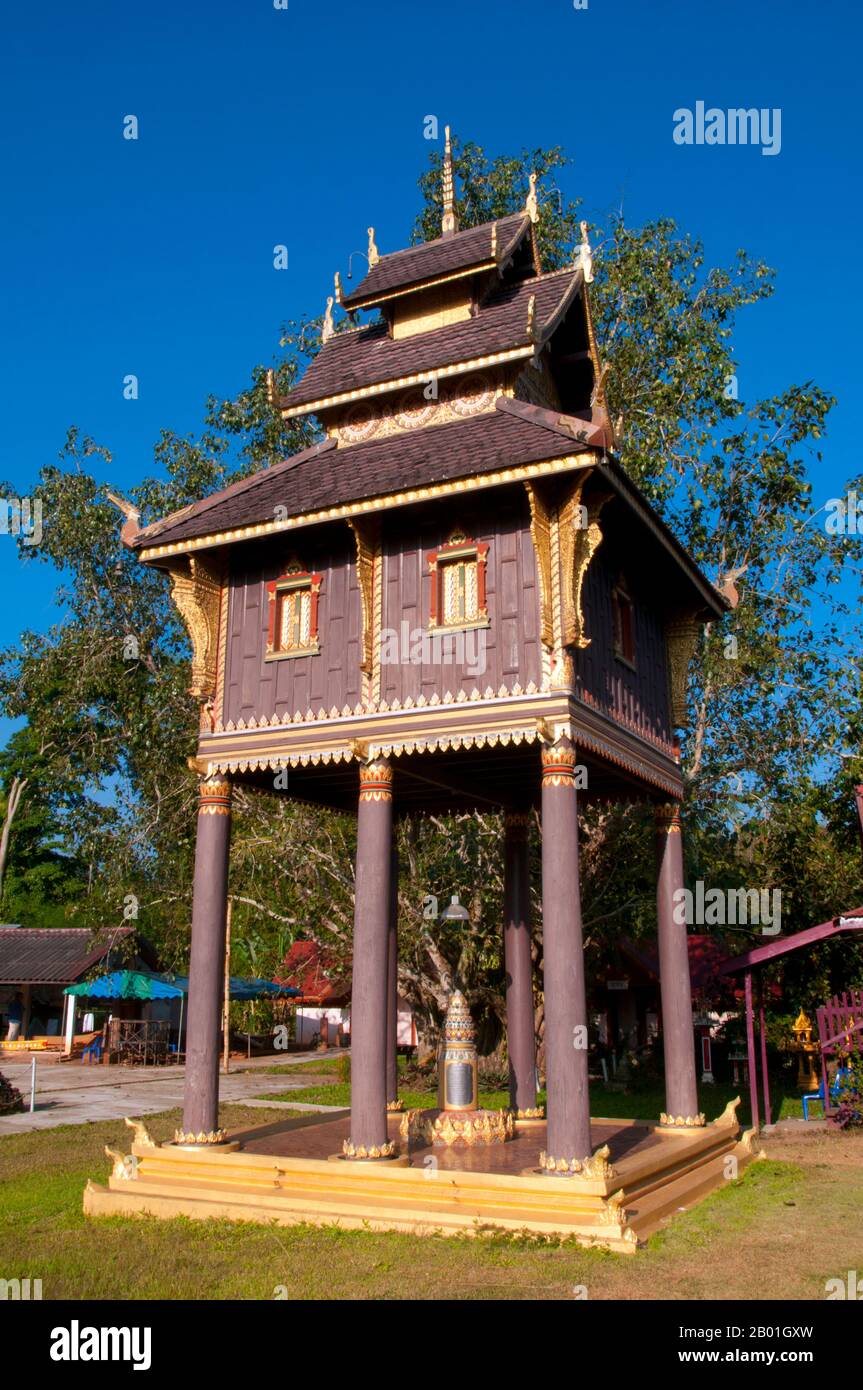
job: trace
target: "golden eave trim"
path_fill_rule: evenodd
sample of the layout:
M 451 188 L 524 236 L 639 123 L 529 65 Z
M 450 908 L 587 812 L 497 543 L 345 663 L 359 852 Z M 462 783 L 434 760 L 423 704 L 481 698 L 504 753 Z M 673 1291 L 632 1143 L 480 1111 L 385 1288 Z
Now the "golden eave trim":
M 527 345 L 442 366 L 429 368 L 419 372 L 333 395 L 281 410 L 282 418 L 286 420 L 316 412 L 321 409 L 334 407 L 425 383 L 432 379 L 440 380 L 512 361 L 524 360 L 533 356 L 536 351 L 536 344 Z
M 280 520 L 268 521 L 167 544 L 144 547 L 139 553 L 140 561 L 152 561 L 227 544 L 278 534 L 286 531 L 330 521 L 343 520 L 396 506 L 407 506 L 465 492 L 471 492 L 525 480 L 594 466 L 594 449 L 581 452 L 440 483 L 432 484 L 385 496 L 359 500 Z

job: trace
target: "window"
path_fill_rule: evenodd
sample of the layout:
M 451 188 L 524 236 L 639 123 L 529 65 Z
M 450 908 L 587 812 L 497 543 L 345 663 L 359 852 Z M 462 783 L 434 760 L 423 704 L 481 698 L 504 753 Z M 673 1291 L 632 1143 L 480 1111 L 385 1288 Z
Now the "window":
M 488 625 L 486 601 L 486 572 L 488 544 L 471 541 L 463 533 L 455 531 L 447 544 L 427 556 L 432 581 L 429 620 L 429 628 L 462 628 Z
M 621 576 L 612 591 L 613 644 L 615 657 L 634 668 L 635 662 L 634 604 L 627 590 L 625 581 Z
M 296 561 L 282 577 L 267 584 L 269 616 L 266 655 L 267 660 L 315 654 L 319 651 L 318 636 L 318 600 L 322 575 L 304 572 Z

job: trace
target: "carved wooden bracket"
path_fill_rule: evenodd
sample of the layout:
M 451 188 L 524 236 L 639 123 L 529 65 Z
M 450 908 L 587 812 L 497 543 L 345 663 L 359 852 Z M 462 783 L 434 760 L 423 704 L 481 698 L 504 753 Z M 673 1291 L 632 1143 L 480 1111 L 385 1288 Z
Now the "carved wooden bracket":
M 585 648 L 591 640 L 586 636 L 582 600 L 584 579 L 591 560 L 602 539 L 599 517 L 602 509 L 612 496 L 610 492 L 594 493 L 585 505 L 582 500 L 585 485 L 593 470 L 584 470 L 572 481 L 563 497 L 552 495 L 533 484 L 526 483 L 531 515 L 531 534 L 536 554 L 540 595 L 540 638 L 561 666 L 570 661 L 564 649 L 570 647 Z
M 691 614 L 679 614 L 669 618 L 665 625 L 665 638 L 667 658 L 671 720 L 673 728 L 683 728 L 687 725 L 688 705 L 687 698 L 689 671 L 703 623 Z
M 372 679 L 375 668 L 375 650 L 379 636 L 381 581 L 381 527 L 379 517 L 357 517 L 348 521 L 356 542 L 357 570 L 362 612 L 361 669 L 367 678 Z
M 553 532 L 556 525 L 556 508 L 551 506 L 535 483 L 525 482 L 529 502 L 531 519 L 530 527 L 537 565 L 540 605 L 540 638 L 544 646 L 551 650 L 554 646 L 554 605 L 552 547 Z
M 562 630 L 562 645 L 585 649 L 592 640 L 586 636 L 582 600 L 583 585 L 588 567 L 603 538 L 598 519 L 602 509 L 612 496 L 609 492 L 593 494 L 586 507 L 582 501 L 583 489 L 589 474 L 581 476 L 560 508 L 560 552 L 562 577 L 561 581 L 563 605 Z
M 189 689 L 191 694 L 201 701 L 212 699 L 216 694 L 219 635 L 219 625 L 223 572 L 221 565 L 209 558 L 185 556 L 172 561 L 169 570 L 172 582 L 172 599 L 187 628 L 192 646 L 192 679 Z

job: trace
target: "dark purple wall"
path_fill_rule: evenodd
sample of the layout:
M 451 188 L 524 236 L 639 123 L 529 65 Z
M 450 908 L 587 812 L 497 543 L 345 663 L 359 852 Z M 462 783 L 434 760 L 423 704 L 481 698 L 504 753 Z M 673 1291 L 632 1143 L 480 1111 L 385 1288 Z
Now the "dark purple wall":
M 361 611 L 353 538 L 346 524 L 341 524 L 236 548 L 232 554 L 225 689 L 225 721 L 267 720 L 274 714 L 353 708 L 361 701 L 360 645 Z M 541 684 L 538 583 L 526 494 L 518 487 L 486 492 L 472 499 L 394 513 L 385 519 L 384 552 L 383 627 L 400 634 L 402 623 L 427 630 L 431 584 L 426 554 L 446 543 L 457 524 L 473 539 L 488 543 L 487 604 L 491 626 L 484 631 L 486 670 L 469 675 L 464 664 L 425 665 L 402 661 L 381 666 L 381 697 L 389 703 L 443 694 Z M 576 654 L 578 689 L 596 709 L 656 737 L 671 739 L 664 644 L 660 616 L 660 597 L 650 586 L 635 552 L 616 542 L 611 527 L 586 575 L 583 598 L 589 647 Z M 306 569 L 322 573 L 319 607 L 320 655 L 270 662 L 264 660 L 267 625 L 266 582 L 281 575 L 295 556 Z M 636 671 L 616 659 L 613 653 L 611 592 L 622 565 L 635 606 Z
M 353 709 L 361 697 L 360 649 L 361 609 L 352 535 L 345 525 L 337 529 L 329 527 L 316 537 L 312 531 L 297 533 L 276 544 L 258 544 L 235 551 L 230 582 L 229 616 L 225 686 L 225 721 L 255 718 L 258 722 L 273 715 L 348 706 Z M 270 662 L 264 660 L 268 622 L 266 582 L 279 577 L 295 556 L 306 569 L 323 574 L 319 602 L 319 630 L 320 654 Z
M 595 554 L 586 576 L 583 599 L 586 633 L 591 640 L 589 646 L 578 653 L 576 659 L 578 688 L 600 712 L 633 724 L 643 732 L 668 740 L 672 737 L 670 718 L 666 660 L 663 631 L 656 600 L 644 592 L 637 560 L 630 556 L 624 572 L 630 596 L 634 602 L 635 670 L 615 657 L 613 647 L 612 590 L 622 569 L 617 555 L 608 553 L 604 543 Z
M 385 545 L 383 628 L 400 633 L 402 623 L 408 623 L 408 630 L 427 629 L 432 581 L 427 561 L 427 553 L 447 543 L 456 524 L 473 540 L 490 544 L 486 576 L 489 627 L 482 632 L 483 648 L 466 648 L 480 655 L 486 670 L 469 675 L 467 668 L 478 663 L 448 663 L 441 667 L 403 662 L 382 665 L 381 695 L 387 702 L 460 691 L 511 689 L 517 683 L 524 689 L 530 681 L 540 684 L 539 602 L 535 559 L 530 534 L 526 494 L 514 492 L 505 494 L 485 493 L 482 506 L 452 503 L 429 511 L 413 536 L 402 536 L 392 524 Z

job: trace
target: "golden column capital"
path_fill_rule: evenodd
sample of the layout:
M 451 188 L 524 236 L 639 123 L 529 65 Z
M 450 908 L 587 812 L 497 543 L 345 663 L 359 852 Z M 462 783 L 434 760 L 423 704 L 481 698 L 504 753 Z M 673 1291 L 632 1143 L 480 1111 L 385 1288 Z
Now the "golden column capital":
M 215 776 L 204 776 L 200 778 L 198 790 L 199 802 L 198 815 L 231 815 L 232 789 L 232 781 L 222 774 Z
M 550 747 L 544 746 L 541 751 L 543 785 L 560 786 L 574 785 L 577 754 L 575 747 L 569 740 L 562 740 Z
M 675 802 L 655 804 L 654 812 L 655 828 L 657 834 L 680 834 L 681 830 L 680 811 L 680 802 Z
M 392 791 L 393 769 L 388 759 L 378 759 L 360 765 L 359 771 L 360 781 L 360 801 L 392 801 Z

